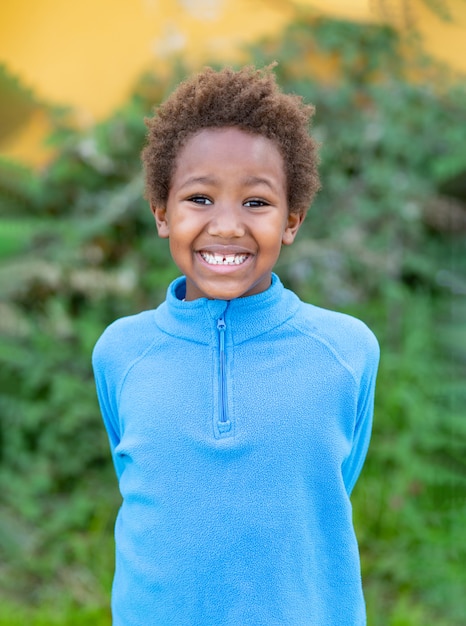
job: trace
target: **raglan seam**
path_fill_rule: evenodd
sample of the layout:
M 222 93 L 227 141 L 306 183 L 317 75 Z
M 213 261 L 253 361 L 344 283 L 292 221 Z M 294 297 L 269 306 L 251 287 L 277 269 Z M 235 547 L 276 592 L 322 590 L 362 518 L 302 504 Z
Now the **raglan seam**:
M 131 361 L 122 375 L 120 381 L 118 385 L 118 390 L 116 394 L 116 403 L 117 409 L 119 409 L 121 396 L 124 385 L 128 375 L 135 365 L 143 359 L 154 346 L 156 344 L 157 338 L 154 338 L 152 342 L 144 349 L 142 353 Z
M 350 375 L 357 387 L 360 385 L 360 380 L 357 376 L 354 370 L 338 352 L 331 344 L 330 342 L 322 337 L 318 334 L 314 332 L 308 330 L 304 328 L 300 325 L 292 320 L 288 320 L 289 324 L 297 331 L 317 341 L 321 344 L 325 346 L 328 350 L 338 362 Z

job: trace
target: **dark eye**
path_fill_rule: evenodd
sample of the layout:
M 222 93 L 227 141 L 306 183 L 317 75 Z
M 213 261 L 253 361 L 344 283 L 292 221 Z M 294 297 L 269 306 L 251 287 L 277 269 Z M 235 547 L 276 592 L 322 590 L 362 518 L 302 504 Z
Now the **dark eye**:
M 252 208 L 259 208 L 264 206 L 268 206 L 270 204 L 266 201 L 261 199 L 251 199 L 244 202 L 244 206 Z
M 205 196 L 201 195 L 193 195 L 195 196 L 190 196 L 187 200 L 196 204 L 204 205 L 208 205 L 213 204 L 211 200 Z

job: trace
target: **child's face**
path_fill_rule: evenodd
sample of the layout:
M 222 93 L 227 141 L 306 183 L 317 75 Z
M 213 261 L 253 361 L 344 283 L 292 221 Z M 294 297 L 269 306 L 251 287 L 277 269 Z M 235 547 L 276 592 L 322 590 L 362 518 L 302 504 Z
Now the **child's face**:
M 271 272 L 278 258 L 282 244 L 292 244 L 303 218 L 300 214 L 288 214 L 286 177 L 282 155 L 272 141 L 260 135 L 247 133 L 235 127 L 205 129 L 190 138 L 178 155 L 169 193 L 166 208 L 152 207 L 160 237 L 168 238 L 173 259 L 186 278 L 186 299 L 191 300 L 203 297 L 226 300 L 257 294 L 267 289 L 271 283 Z

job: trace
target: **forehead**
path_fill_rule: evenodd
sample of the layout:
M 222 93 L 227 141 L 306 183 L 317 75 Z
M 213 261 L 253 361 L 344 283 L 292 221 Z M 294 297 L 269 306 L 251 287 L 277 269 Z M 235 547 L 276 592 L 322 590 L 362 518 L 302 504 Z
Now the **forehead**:
M 285 172 L 284 161 L 278 148 L 273 141 L 262 135 L 247 132 L 235 127 L 209 128 L 200 131 L 191 136 L 180 150 L 177 156 L 172 184 L 187 175 L 212 176 L 230 175 L 255 177 L 266 176 L 273 179 L 277 185 L 285 186 Z

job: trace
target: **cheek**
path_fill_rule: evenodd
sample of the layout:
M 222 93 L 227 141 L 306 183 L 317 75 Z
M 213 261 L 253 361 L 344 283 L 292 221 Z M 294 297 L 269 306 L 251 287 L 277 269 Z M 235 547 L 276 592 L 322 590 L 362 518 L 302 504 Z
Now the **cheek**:
M 173 255 L 183 253 L 186 249 L 186 244 L 179 237 L 175 237 L 171 236 L 169 239 L 169 247 L 172 254 Z
M 181 239 L 188 239 L 197 233 L 203 226 L 203 219 L 197 213 L 182 209 L 177 210 L 173 210 L 170 216 L 169 224 L 171 225 L 171 230 L 172 236 Z
M 280 248 L 283 242 L 284 237 L 286 237 L 286 223 L 282 220 L 276 220 L 276 222 L 272 224 L 271 223 L 267 229 L 262 229 L 263 234 L 262 239 L 263 245 L 271 250 L 273 249 Z

